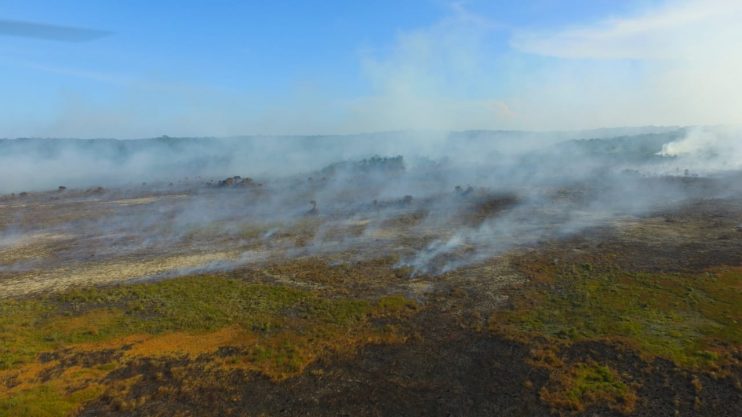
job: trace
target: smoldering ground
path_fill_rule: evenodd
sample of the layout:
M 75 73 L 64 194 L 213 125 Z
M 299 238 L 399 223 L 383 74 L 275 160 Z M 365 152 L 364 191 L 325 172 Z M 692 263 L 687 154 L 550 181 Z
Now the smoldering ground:
M 42 290 L 48 281 L 74 285 L 73 274 L 83 283 L 163 276 L 208 269 L 229 269 L 248 263 L 306 256 L 322 256 L 333 262 L 348 262 L 390 255 L 409 275 L 442 273 L 546 240 L 562 238 L 591 227 L 609 226 L 619 218 L 639 216 L 694 199 L 739 195 L 737 168 L 729 161 L 734 131 L 715 129 L 666 129 L 637 132 L 520 133 L 516 132 L 402 133 L 348 136 L 209 139 L 162 138 L 136 141 L 28 139 L 2 142 L 2 190 L 7 193 L 0 201 L 1 236 L 0 259 L 5 283 L 32 281 Z

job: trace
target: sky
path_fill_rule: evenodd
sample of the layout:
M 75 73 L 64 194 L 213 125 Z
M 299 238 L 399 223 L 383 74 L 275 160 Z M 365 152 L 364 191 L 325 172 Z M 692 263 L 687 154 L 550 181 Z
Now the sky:
M 737 0 L 615 0 L 447 1 L 441 0 L 309 1 L 226 1 L 0 0 L 0 137 L 36 137 L 135 138 L 159 136 L 223 136 L 261 134 L 330 134 L 399 130 L 454 130 L 477 129 L 563 130 L 656 125 L 738 125 L 742 118 L 742 3 Z

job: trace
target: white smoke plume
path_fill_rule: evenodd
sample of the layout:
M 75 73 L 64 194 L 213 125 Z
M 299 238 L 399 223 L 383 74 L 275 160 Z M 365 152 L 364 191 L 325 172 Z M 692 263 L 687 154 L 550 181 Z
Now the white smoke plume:
M 739 194 L 736 178 L 739 156 L 735 130 L 718 128 L 669 128 L 550 133 L 500 132 L 484 131 L 444 133 L 405 132 L 348 136 L 184 139 L 164 138 L 137 141 L 43 140 L 0 141 L 0 170 L 2 191 L 15 194 L 2 197 L 3 220 L 0 241 L 12 246 L 25 236 L 51 233 L 63 242 L 66 236 L 78 236 L 57 256 L 75 263 L 85 256 L 105 257 L 171 255 L 218 249 L 230 256 L 209 262 L 208 268 L 231 267 L 271 256 L 333 255 L 349 251 L 359 256 L 398 255 L 398 266 L 410 267 L 415 274 L 445 272 L 489 258 L 518 247 L 570 235 L 595 226 L 605 226 L 621 216 L 638 216 L 692 199 Z M 389 225 L 407 216 L 418 219 L 405 232 L 408 243 L 400 246 L 401 230 Z M 50 221 L 43 207 L 58 207 L 59 213 Z M 225 177 L 238 186 L 218 186 Z M 9 265 L 14 271 L 34 264 Z M 75 211 L 91 213 L 79 219 Z

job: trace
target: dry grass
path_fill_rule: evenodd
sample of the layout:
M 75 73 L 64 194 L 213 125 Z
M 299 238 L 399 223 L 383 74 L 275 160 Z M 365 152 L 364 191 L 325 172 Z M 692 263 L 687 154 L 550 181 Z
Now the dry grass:
M 548 404 L 559 409 L 581 412 L 592 406 L 604 407 L 623 414 L 630 414 L 636 406 L 637 397 L 633 388 L 625 382 L 617 371 L 608 366 L 593 362 L 580 363 L 551 374 L 548 384 L 540 390 L 540 398 Z
M 602 264 L 584 263 L 556 263 L 535 259 L 523 265 L 532 282 L 512 301 L 512 308 L 494 313 L 490 323 L 492 329 L 503 334 L 527 340 L 545 336 L 557 343 L 596 340 L 619 342 L 636 349 L 647 357 L 657 356 L 672 360 L 679 365 L 691 367 L 717 366 L 733 360 L 742 347 L 742 268 L 720 268 L 698 273 L 628 273 L 611 267 L 609 260 Z
M 319 356 L 327 352 L 350 354 L 359 347 L 371 343 L 399 343 L 405 340 L 404 334 L 392 322 L 415 312 L 416 304 L 400 296 L 392 296 L 373 301 L 326 297 L 311 291 L 272 285 L 252 284 L 239 280 L 206 275 L 180 278 L 160 282 L 117 287 L 76 289 L 38 299 L 0 300 L 0 337 L 4 342 L 0 355 L 0 416 L 64 416 L 102 393 L 116 398 L 115 388 L 105 376 L 140 358 L 208 358 L 215 367 L 260 372 L 276 381 L 301 372 Z M 235 352 L 227 356 L 216 355 L 220 348 L 230 348 Z M 375 324 L 376 320 L 384 318 L 385 325 Z

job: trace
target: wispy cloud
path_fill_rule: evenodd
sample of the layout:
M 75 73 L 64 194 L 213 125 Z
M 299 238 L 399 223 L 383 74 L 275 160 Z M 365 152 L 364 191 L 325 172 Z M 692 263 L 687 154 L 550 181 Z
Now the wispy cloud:
M 512 38 L 512 44 L 515 48 L 531 53 L 562 58 L 612 59 L 685 59 L 703 56 L 717 48 L 729 49 L 742 43 L 742 29 L 738 24 L 742 19 L 742 2 L 735 0 L 692 0 L 668 3 L 659 8 L 645 11 L 632 16 L 612 18 L 585 25 L 554 30 L 520 31 Z
M 551 57 L 544 66 L 540 77 L 532 79 L 531 88 L 521 96 L 527 105 L 543 116 L 550 112 L 579 126 L 597 122 L 612 125 L 662 124 L 742 124 L 742 115 L 737 111 L 742 105 L 742 52 L 742 3 L 735 0 L 687 0 L 666 3 L 621 17 L 615 17 L 577 26 L 547 30 L 521 30 L 514 33 L 510 44 L 516 49 L 529 54 Z M 583 120 L 582 124 L 574 117 L 575 113 Z M 535 97 L 540 91 L 542 98 Z
M 108 31 L 76 27 L 55 25 L 51 24 L 11 20 L 4 20 L 0 19 L 0 35 L 41 39 L 68 42 L 80 42 L 91 41 L 111 35 L 112 33 Z
M 83 79 L 93 81 L 121 85 L 131 85 L 138 82 L 135 78 L 121 74 L 117 74 L 108 72 L 97 71 L 79 68 L 44 64 L 26 60 L 12 60 L 11 63 L 29 69 L 51 73 L 58 75 Z
M 448 16 L 428 26 L 399 31 L 393 41 L 362 53 L 358 68 L 369 88 L 365 94 L 351 97 L 333 93 L 331 88 L 292 89 L 291 93 L 258 94 L 236 88 L 228 91 L 129 74 L 46 65 L 26 64 L 38 70 L 115 85 L 115 92 L 103 103 L 79 93 L 64 100 L 51 124 L 35 123 L 35 134 L 76 136 L 227 135 L 254 133 L 290 134 L 339 133 L 412 129 L 431 130 L 494 129 L 552 130 L 626 126 L 742 124 L 742 39 L 742 5 L 739 1 L 709 0 L 687 0 L 666 3 L 629 14 L 565 27 L 521 29 L 499 25 L 459 3 L 453 3 Z
M 471 12 L 461 3 L 453 3 L 449 16 L 428 27 L 400 32 L 391 47 L 383 54 L 366 54 L 361 61 L 363 74 L 373 87 L 372 94 L 348 102 L 351 115 L 350 125 L 360 126 L 362 130 L 417 129 L 465 129 L 475 127 L 493 128 L 510 122 L 516 115 L 492 88 L 498 75 L 492 71 L 496 61 L 489 51 L 492 35 L 501 30 L 499 26 L 485 17 Z

